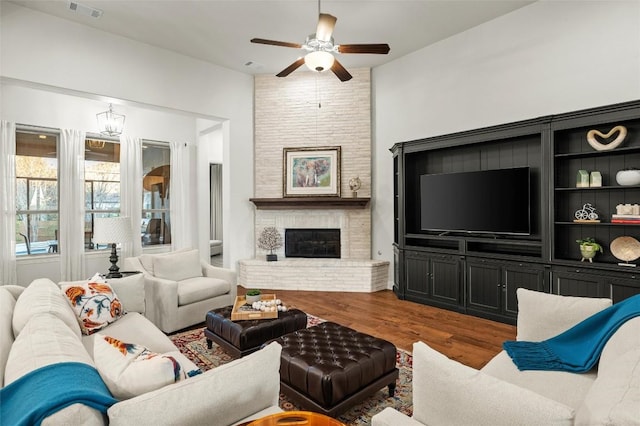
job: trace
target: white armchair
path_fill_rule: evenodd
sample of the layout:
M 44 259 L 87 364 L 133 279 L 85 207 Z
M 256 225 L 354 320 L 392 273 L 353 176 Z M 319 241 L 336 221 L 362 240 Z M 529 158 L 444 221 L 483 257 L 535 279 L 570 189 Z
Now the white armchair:
M 197 250 L 183 250 L 155 255 L 144 254 L 138 257 L 125 258 L 124 269 L 128 271 L 141 271 L 145 277 L 145 290 L 146 316 L 159 328 L 166 333 L 172 332 L 204 321 L 206 313 L 210 310 L 233 304 L 237 293 L 236 274 L 234 270 L 212 266 L 201 261 Z

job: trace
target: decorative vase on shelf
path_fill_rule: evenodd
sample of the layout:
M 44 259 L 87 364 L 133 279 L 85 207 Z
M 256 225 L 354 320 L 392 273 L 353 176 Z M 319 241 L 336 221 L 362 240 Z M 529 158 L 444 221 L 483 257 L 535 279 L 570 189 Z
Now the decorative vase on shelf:
M 266 255 L 266 261 L 270 262 L 271 261 L 278 261 L 277 254 L 271 253 Z
M 616 175 L 616 181 L 619 185 L 623 186 L 640 185 L 640 170 L 636 169 L 625 169 L 617 172 Z
M 586 170 L 581 169 L 577 171 L 576 180 L 576 187 L 589 187 L 589 172 Z

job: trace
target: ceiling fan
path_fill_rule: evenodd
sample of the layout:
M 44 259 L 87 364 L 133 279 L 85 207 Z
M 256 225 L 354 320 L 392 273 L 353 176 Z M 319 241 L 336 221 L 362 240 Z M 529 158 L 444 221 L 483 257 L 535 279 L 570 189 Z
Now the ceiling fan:
M 320 13 L 320 0 L 318 4 L 319 18 L 316 33 L 308 35 L 304 44 L 286 42 L 257 38 L 250 39 L 252 43 L 304 49 L 308 52 L 304 57 L 300 58 L 276 75 L 284 78 L 304 64 L 312 70 L 320 72 L 330 69 L 342 82 L 350 80 L 352 76 L 335 57 L 333 53 L 352 54 L 387 54 L 390 50 L 389 44 L 335 44 L 332 35 L 337 18 L 329 14 Z

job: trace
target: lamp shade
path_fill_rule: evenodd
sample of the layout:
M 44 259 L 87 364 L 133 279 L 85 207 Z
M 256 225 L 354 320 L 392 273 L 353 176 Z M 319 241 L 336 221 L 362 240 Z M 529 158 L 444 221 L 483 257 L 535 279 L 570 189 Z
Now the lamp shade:
M 306 54 L 304 61 L 308 68 L 314 71 L 321 72 L 331 68 L 335 60 L 334 56 L 330 53 L 325 51 L 316 51 Z
M 94 229 L 93 242 L 107 244 L 128 242 L 132 240 L 132 232 L 130 219 L 127 217 L 110 217 L 106 218 L 94 218 Z
M 101 113 L 96 114 L 98 125 L 99 130 L 101 134 L 111 136 L 117 136 L 121 134 L 123 130 L 125 117 L 124 115 L 114 113 L 112 109 L 111 103 L 109 106 L 109 110 Z

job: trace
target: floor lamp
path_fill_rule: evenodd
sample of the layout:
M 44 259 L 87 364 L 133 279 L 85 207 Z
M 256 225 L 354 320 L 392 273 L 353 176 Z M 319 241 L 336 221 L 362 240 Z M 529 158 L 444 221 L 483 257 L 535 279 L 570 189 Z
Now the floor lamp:
M 128 217 L 109 217 L 105 218 L 94 218 L 94 230 L 93 241 L 97 244 L 102 243 L 111 245 L 111 254 L 109 259 L 111 263 L 111 267 L 109 269 L 109 273 L 106 278 L 121 278 L 122 276 L 117 265 L 118 257 L 116 247 L 117 243 L 123 243 L 130 242 L 132 238 L 131 223 Z

